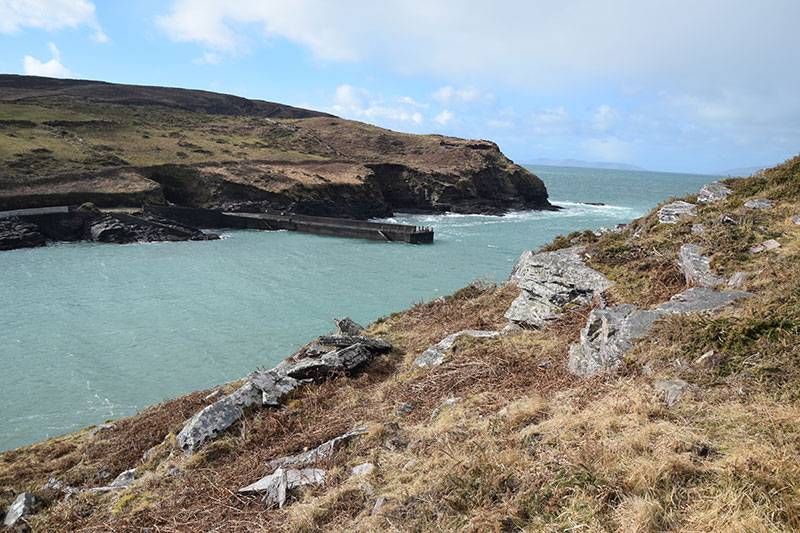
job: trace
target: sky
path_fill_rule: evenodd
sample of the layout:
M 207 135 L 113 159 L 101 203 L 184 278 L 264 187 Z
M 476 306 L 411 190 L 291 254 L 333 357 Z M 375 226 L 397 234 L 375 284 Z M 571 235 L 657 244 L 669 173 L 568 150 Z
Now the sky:
M 543 158 L 629 163 L 653 170 L 704 173 L 777 163 L 800 152 L 800 0 L 382 0 L 140 0 L 0 0 L 0 72 L 203 89 L 311 108 L 405 132 L 434 133 L 493 140 L 514 160 L 521 163 Z

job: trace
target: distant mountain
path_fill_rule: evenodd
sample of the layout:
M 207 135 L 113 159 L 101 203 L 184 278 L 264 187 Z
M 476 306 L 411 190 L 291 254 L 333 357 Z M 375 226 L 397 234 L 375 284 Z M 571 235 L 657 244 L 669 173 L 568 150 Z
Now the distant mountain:
M 713 173 L 716 175 L 725 176 L 742 177 L 746 177 L 766 168 L 766 166 L 757 166 L 753 167 L 743 167 L 731 169 Z
M 526 163 L 525 164 L 531 165 L 555 166 L 572 167 L 608 169 L 619 170 L 645 170 L 644 168 L 630 164 L 615 162 L 609 162 L 587 161 L 575 159 L 565 159 L 539 158 Z

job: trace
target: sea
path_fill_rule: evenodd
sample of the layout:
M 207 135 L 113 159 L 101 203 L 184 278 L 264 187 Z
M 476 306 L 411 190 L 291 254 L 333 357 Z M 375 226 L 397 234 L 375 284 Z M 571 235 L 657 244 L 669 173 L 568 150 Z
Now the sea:
M 258 368 L 269 368 L 310 340 L 333 329 L 332 318 L 348 316 L 364 324 L 415 304 L 447 295 L 477 279 L 503 282 L 521 253 L 539 247 L 560 234 L 627 223 L 668 198 L 693 193 L 715 177 L 689 174 L 539 166 L 529 168 L 544 180 L 552 202 L 564 208 L 554 212 L 519 211 L 500 216 L 450 214 L 432 215 L 397 215 L 386 221 L 434 227 L 434 245 L 416 245 L 314 236 L 289 232 L 225 231 L 220 241 L 120 245 L 81 243 L 56 244 L 42 248 L 0 252 L 0 450 L 12 449 L 108 420 L 132 415 L 149 405 L 196 390 L 235 380 Z

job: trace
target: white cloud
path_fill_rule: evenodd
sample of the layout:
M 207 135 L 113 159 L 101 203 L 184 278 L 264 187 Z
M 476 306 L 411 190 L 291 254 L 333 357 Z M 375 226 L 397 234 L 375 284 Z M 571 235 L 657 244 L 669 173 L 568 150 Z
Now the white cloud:
M 94 4 L 86 0 L 0 0 L 0 33 L 8 34 L 17 32 L 24 28 L 31 28 L 52 31 L 67 28 L 74 28 L 84 25 L 94 29 L 92 40 L 99 43 L 107 43 L 109 38 L 97 23 Z
M 535 111 L 532 115 L 531 120 L 534 133 L 538 135 L 560 135 L 570 132 L 573 128 L 571 116 L 564 106 L 552 108 L 547 108 Z
M 474 102 L 482 99 L 487 100 L 492 100 L 492 95 L 482 91 L 474 87 L 458 88 L 448 85 L 440 88 L 431 95 L 433 99 L 446 104 L 453 102 L 463 102 L 465 103 Z
M 613 137 L 607 137 L 603 138 L 592 138 L 588 139 L 583 143 L 583 147 L 588 158 L 608 162 L 623 162 L 630 161 L 635 155 L 632 143 Z
M 222 58 L 219 54 L 212 52 L 207 51 L 200 56 L 192 60 L 192 63 L 200 65 L 218 65 L 222 62 Z
M 615 123 L 618 118 L 618 113 L 616 109 L 606 104 L 602 104 L 594 112 L 592 120 L 592 124 L 594 129 L 603 131 L 608 129 Z
M 64 66 L 60 61 L 60 52 L 54 43 L 47 43 L 53 58 L 46 62 L 44 62 L 27 54 L 23 59 L 23 64 L 24 74 L 29 75 L 62 78 L 70 77 L 71 73 L 69 69 Z
M 487 126 L 494 129 L 509 129 L 514 127 L 514 123 L 510 120 L 492 119 L 488 119 L 487 122 Z
M 422 108 L 429 108 L 428 104 L 419 102 L 413 98 L 409 96 L 402 96 L 397 99 L 399 103 L 415 107 Z
M 448 110 L 444 110 L 435 116 L 434 121 L 442 126 L 446 125 L 451 121 L 454 116 L 453 113 Z
M 423 115 L 418 111 L 414 111 L 400 105 L 386 105 L 382 98 L 375 97 L 367 90 L 344 83 L 336 88 L 333 98 L 334 103 L 331 108 L 332 112 L 347 118 L 351 118 L 376 122 L 389 126 L 403 123 L 419 125 L 424 121 Z M 409 105 L 407 102 L 400 102 Z

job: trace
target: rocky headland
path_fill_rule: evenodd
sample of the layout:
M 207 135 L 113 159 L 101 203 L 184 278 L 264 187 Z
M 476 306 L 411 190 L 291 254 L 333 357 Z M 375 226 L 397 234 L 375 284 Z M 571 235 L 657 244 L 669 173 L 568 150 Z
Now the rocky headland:
M 604 232 L 582 232 L 559 237 L 543 249 L 524 253 L 503 285 L 475 283 L 454 294 L 381 319 L 365 328 L 348 319 L 336 320 L 336 330 L 314 340 L 271 369 L 257 370 L 240 380 L 153 406 L 132 417 L 0 454 L 0 497 L 9 527 L 47 531 L 113 530 L 126 531 L 272 530 L 301 531 L 562 530 L 579 527 L 600 531 L 703 530 L 794 530 L 800 527 L 799 498 L 800 408 L 800 157 L 752 177 L 711 184 L 693 196 L 665 204 L 630 224 Z
M 255 212 L 271 210 L 300 214 L 363 219 L 386 216 L 398 211 L 501 214 L 512 209 L 553 209 L 541 179 L 511 161 L 490 141 L 400 133 L 310 110 L 202 91 L 8 75 L 0 75 L 0 211 L 59 206 L 76 206 L 90 201 L 99 208 L 136 208 L 144 204 L 171 205 Z

